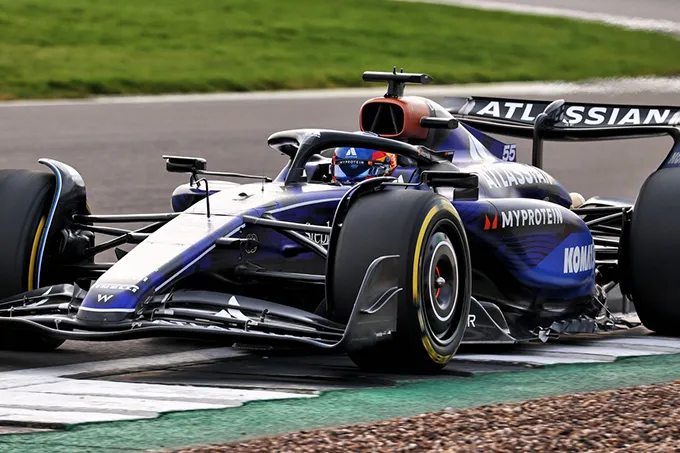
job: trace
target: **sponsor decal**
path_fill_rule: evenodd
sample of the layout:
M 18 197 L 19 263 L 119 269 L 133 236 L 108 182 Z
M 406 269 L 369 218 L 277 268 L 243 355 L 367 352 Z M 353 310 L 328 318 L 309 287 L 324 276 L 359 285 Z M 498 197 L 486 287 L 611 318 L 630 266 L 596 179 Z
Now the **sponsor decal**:
M 342 160 L 342 164 L 345 165 L 359 165 L 366 164 L 369 162 L 366 160 L 359 159 L 353 158 L 355 159 L 349 159 L 343 158 Z
M 502 103 L 498 101 L 491 101 L 478 111 L 476 114 L 483 116 L 490 116 L 498 118 L 514 119 L 512 118 L 520 117 L 522 121 L 531 121 L 535 120 L 535 115 L 531 115 L 535 108 L 534 109 L 534 104 L 517 102 L 506 102 Z M 536 115 L 544 109 L 537 109 Z
M 258 249 L 259 239 L 257 235 L 252 233 L 251 234 L 247 234 L 245 238 L 246 240 L 244 248 L 244 251 L 248 254 L 252 254 L 256 253 Z
M 564 219 L 562 211 L 558 208 L 536 208 L 532 209 L 503 210 L 499 213 L 501 221 L 500 228 L 517 228 L 534 226 L 557 225 L 564 224 Z M 484 230 L 495 230 L 499 228 L 499 216 L 497 213 L 492 216 L 484 215 Z
M 480 169 L 479 172 L 486 182 L 489 188 L 505 188 L 527 184 L 550 183 L 551 179 L 547 173 L 537 168 L 521 165 L 514 165 L 514 166 L 498 164 Z
M 312 233 L 306 232 L 305 234 L 310 240 L 319 245 L 326 247 L 329 245 L 330 236 L 326 234 L 318 233 Z M 330 220 L 326 222 L 326 226 L 331 227 Z M 311 225 L 310 221 L 305 223 L 308 225 Z
M 680 165 L 680 152 L 673 152 L 671 155 L 671 156 L 666 163 L 666 165 Z
M 551 225 L 564 224 L 563 213 L 557 208 L 536 208 L 534 209 L 521 209 L 505 211 L 501 211 L 501 228 L 511 228 L 531 226 Z
M 354 147 L 351 147 L 346 154 L 346 156 L 352 156 L 356 157 L 357 156 L 356 151 Z
M 505 144 L 503 149 L 502 160 L 507 161 L 514 162 L 516 159 L 516 144 Z
M 498 225 L 498 214 L 494 214 L 493 221 L 490 220 L 488 215 L 485 215 L 485 221 L 484 230 L 493 230 L 497 229 Z
M 613 126 L 642 125 L 658 125 L 662 124 L 675 125 L 680 124 L 680 109 L 659 107 L 657 108 L 643 107 L 582 105 L 566 104 L 564 123 L 571 125 L 586 126 Z M 475 107 L 482 106 L 476 113 L 473 106 L 471 113 L 475 115 L 529 122 L 533 122 L 538 114 L 542 112 L 548 104 L 540 103 L 491 101 L 475 100 Z M 460 113 L 466 113 L 464 108 Z
M 580 124 L 593 125 L 632 125 L 665 124 L 667 120 L 669 124 L 677 124 L 680 119 L 680 111 L 672 113 L 669 109 L 662 110 L 658 109 L 618 108 L 597 107 L 571 106 L 566 109 L 567 123 L 574 125 Z
M 115 296 L 112 295 L 98 294 L 97 297 L 97 302 L 102 303 L 106 303 Z
M 208 330 L 226 331 L 230 329 L 214 325 L 206 324 L 201 324 L 193 322 L 188 321 L 168 320 L 152 320 L 147 322 L 151 324 L 173 326 L 189 327 L 194 328 L 198 328 Z M 138 322 L 132 324 L 132 328 L 140 328 L 144 327 L 144 323 Z
M 595 254 L 594 245 L 591 243 L 590 245 L 574 246 L 565 248 L 564 253 L 564 261 L 563 274 L 571 274 L 584 272 L 593 270 L 595 267 Z
M 468 317 L 467 323 L 467 327 L 475 327 L 476 317 L 477 316 L 473 314 L 469 314 Z
M 136 285 L 113 284 L 103 283 L 96 283 L 91 287 L 94 289 L 105 289 L 125 291 L 129 291 L 135 294 L 140 288 Z

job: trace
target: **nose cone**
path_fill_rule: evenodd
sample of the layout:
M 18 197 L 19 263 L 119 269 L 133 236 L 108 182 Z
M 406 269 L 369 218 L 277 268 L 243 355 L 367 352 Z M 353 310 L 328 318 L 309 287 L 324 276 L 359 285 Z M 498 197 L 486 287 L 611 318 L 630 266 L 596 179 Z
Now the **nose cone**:
M 109 283 L 103 282 L 105 276 L 93 285 L 81 305 L 77 314 L 77 319 L 90 322 L 119 322 L 129 319 L 133 317 L 140 300 L 140 295 L 147 294 L 151 288 L 144 288 L 144 292 L 139 284 L 131 284 Z M 150 279 L 146 278 L 146 282 L 138 282 L 141 284 L 148 283 Z
M 164 291 L 179 279 L 188 275 L 200 268 L 200 261 L 215 248 L 215 242 L 241 226 L 244 222 L 240 217 L 224 215 L 208 217 L 200 214 L 182 214 L 169 222 L 127 254 L 93 284 L 78 311 L 77 319 L 90 322 L 114 322 L 132 319 L 143 301 L 149 297 Z

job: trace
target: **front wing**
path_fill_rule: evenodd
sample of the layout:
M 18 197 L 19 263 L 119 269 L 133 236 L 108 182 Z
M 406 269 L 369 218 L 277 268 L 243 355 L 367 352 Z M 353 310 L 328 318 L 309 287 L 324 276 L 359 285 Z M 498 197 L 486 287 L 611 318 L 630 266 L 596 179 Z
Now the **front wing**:
M 318 315 L 277 303 L 232 294 L 195 290 L 185 290 L 153 296 L 142 303 L 133 319 L 125 321 L 93 322 L 79 317 L 80 305 L 87 292 L 73 285 L 59 285 L 32 291 L 10 300 L 0 301 L 0 332 L 6 341 L 19 341 L 26 336 L 68 340 L 107 341 L 160 337 L 174 337 L 221 340 L 272 346 L 294 344 L 332 350 L 350 351 L 365 348 L 388 338 L 397 328 L 397 294 L 402 291 L 397 282 L 399 255 L 377 258 L 368 269 L 347 325 L 338 324 Z M 479 301 L 473 298 L 463 344 L 511 344 L 538 339 L 544 341 L 552 336 L 569 333 L 592 333 L 613 328 L 611 323 L 583 317 L 556 323 L 547 328 L 528 329 L 524 327 L 509 325 L 502 311 L 494 303 Z
M 360 348 L 378 341 L 387 334 L 396 330 L 396 296 L 400 291 L 396 277 L 399 256 L 380 257 L 369 266 L 347 326 L 335 323 L 315 314 L 272 302 L 230 294 L 207 291 L 188 290 L 152 296 L 141 303 L 133 319 L 124 321 L 98 322 L 89 321 L 78 314 L 87 307 L 79 307 L 87 292 L 74 285 L 61 285 L 38 289 L 8 300 L 0 301 L 0 332 L 5 339 L 20 341 L 28 335 L 57 339 L 97 341 L 125 340 L 152 337 L 179 337 L 203 339 L 220 339 L 271 344 L 297 343 L 328 349 L 345 349 Z

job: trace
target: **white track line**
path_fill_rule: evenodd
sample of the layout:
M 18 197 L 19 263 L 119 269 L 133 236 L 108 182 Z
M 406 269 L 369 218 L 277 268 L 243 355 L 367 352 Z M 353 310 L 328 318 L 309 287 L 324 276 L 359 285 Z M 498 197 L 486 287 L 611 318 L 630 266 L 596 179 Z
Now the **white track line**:
M 558 356 L 523 354 L 457 354 L 452 361 L 471 361 L 475 362 L 524 364 L 539 365 L 572 364 L 577 363 L 591 363 L 614 362 L 616 358 L 608 356 L 599 357 L 599 356 L 588 357 L 569 355 Z
M 11 371 L 0 373 L 0 426 L 3 422 L 48 423 L 78 423 L 153 418 L 164 412 L 235 407 L 248 401 L 311 397 L 317 396 L 315 392 L 300 393 L 276 391 L 215 388 L 196 386 L 151 384 L 71 379 L 63 376 L 75 376 L 85 373 L 108 373 L 113 374 L 200 363 L 243 356 L 248 354 L 228 348 L 215 348 L 187 352 L 50 367 Z
M 319 393 L 311 390 L 303 392 L 237 389 L 182 385 L 151 384 L 79 379 L 72 378 L 85 373 L 115 374 L 199 363 L 244 356 L 249 354 L 226 347 L 187 352 L 4 372 L 0 374 L 0 422 L 49 423 L 65 424 L 153 418 L 164 412 L 236 407 L 248 401 L 315 397 Z M 552 343 L 521 346 L 506 354 L 457 354 L 452 365 L 459 361 L 540 365 L 613 362 L 621 357 L 680 353 L 680 339 L 640 335 L 610 337 L 604 336 L 600 339 L 561 344 Z
M 74 376 L 85 373 L 112 374 L 170 367 L 174 365 L 183 365 L 194 364 L 248 355 L 247 353 L 226 347 L 222 347 L 176 353 L 154 355 L 131 358 L 90 362 L 59 366 L 17 370 L 0 373 L 0 389 L 37 383 L 44 383 L 64 377 Z
M 452 360 L 483 362 L 505 362 L 547 365 L 569 363 L 580 363 L 613 362 L 620 358 L 670 354 L 680 354 L 680 339 L 647 335 L 631 336 L 619 336 L 613 337 L 605 334 L 599 339 L 580 340 L 577 336 L 572 337 L 574 343 L 560 343 L 532 344 L 518 347 L 510 354 L 457 354 Z
M 637 17 L 621 16 L 604 13 L 589 12 L 577 10 L 544 6 L 506 3 L 488 0 L 399 0 L 401 1 L 456 5 L 486 10 L 503 11 L 518 13 L 560 17 L 599 22 L 636 30 L 644 30 L 680 34 L 680 23 L 668 20 L 652 19 Z
M 469 84 L 424 86 L 410 85 L 406 88 L 410 94 L 435 97 L 442 96 L 472 96 L 476 95 L 499 96 L 519 95 L 523 94 L 541 96 L 564 95 L 580 93 L 603 94 L 624 94 L 680 92 L 680 77 L 640 77 L 638 78 L 596 79 L 591 81 L 575 82 L 512 82 L 488 84 Z M 249 102 L 258 101 L 262 102 L 343 99 L 362 99 L 377 96 L 382 96 L 385 92 L 385 86 L 378 86 L 374 88 L 358 88 L 315 90 L 302 90 L 236 93 L 184 94 L 153 95 L 145 96 L 112 96 L 73 100 L 58 100 L 12 101 L 0 102 L 0 109 L 5 108 L 114 105 L 129 104 L 205 103 L 210 102 Z

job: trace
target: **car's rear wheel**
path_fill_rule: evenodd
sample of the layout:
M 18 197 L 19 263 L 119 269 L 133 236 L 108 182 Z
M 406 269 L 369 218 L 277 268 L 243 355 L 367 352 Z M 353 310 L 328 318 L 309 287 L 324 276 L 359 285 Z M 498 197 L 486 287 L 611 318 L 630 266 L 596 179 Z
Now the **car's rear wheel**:
M 633 209 L 630 223 L 624 232 L 622 240 L 620 263 L 622 270 L 622 290 L 632 299 L 639 317 L 644 326 L 662 335 L 680 336 L 680 281 L 677 270 L 680 259 L 680 239 L 677 232 L 680 227 L 680 169 L 666 168 L 654 172 L 643 184 Z
M 0 220 L 0 255 L 3 259 L 0 262 L 0 300 L 35 289 L 40 241 L 46 226 L 46 220 L 55 188 L 55 179 L 54 174 L 23 170 L 0 170 L 0 204 L 3 208 Z M 55 340 L 31 336 L 27 337 L 19 337 L 13 332 L 3 329 L 0 323 L 0 349 L 45 351 L 55 349 L 62 344 L 64 340 Z
M 331 289 L 335 320 L 346 323 L 350 317 L 359 289 L 369 265 L 377 258 L 387 255 L 400 255 L 399 283 L 402 290 L 397 296 L 398 311 L 397 328 L 391 337 L 369 348 L 351 352 L 350 357 L 361 369 L 383 372 L 429 373 L 440 369 L 447 364 L 458 348 L 465 332 L 471 301 L 471 274 L 470 255 L 464 228 L 455 208 L 444 197 L 428 191 L 404 190 L 390 190 L 361 197 L 350 209 L 343 222 L 335 247 Z

